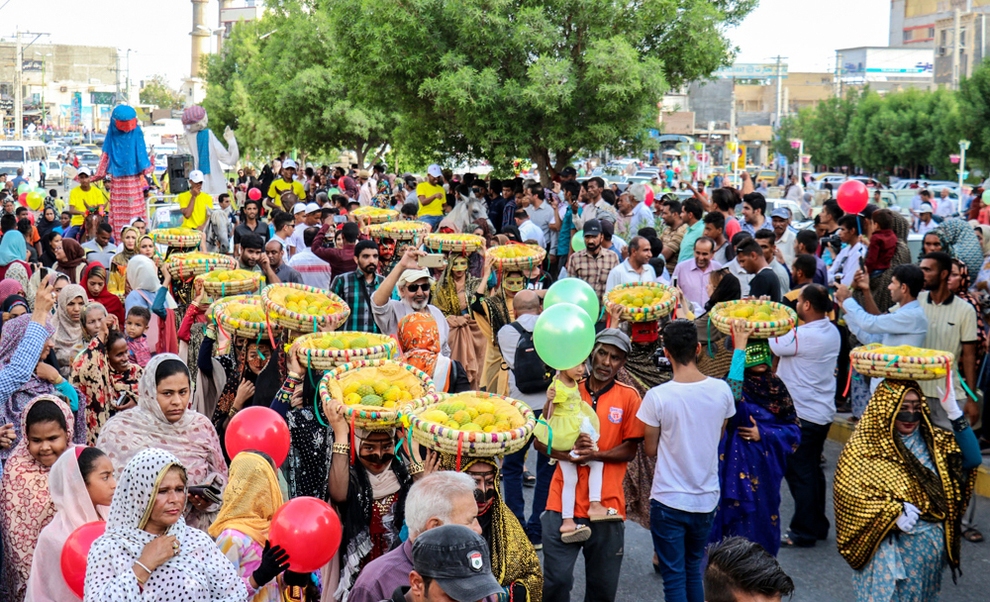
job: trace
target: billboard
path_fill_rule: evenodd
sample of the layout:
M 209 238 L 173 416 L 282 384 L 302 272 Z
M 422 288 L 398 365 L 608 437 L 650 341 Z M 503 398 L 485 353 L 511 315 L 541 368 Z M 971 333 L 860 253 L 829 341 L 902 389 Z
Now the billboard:
M 844 82 L 872 82 L 932 80 L 934 73 L 934 50 L 930 48 L 871 48 L 865 47 L 839 50 L 836 52 L 841 55 L 841 77 Z
M 777 63 L 771 63 L 760 64 L 750 63 L 736 63 L 729 67 L 725 67 L 716 71 L 713 75 L 718 78 L 741 78 L 762 79 L 775 77 L 777 73 Z M 784 63 L 780 63 L 780 76 L 786 78 L 787 74 L 787 65 Z

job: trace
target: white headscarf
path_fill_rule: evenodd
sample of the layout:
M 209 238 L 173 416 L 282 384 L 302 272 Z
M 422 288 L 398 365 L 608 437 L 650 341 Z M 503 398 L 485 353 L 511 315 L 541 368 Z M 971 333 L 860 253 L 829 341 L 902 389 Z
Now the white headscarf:
M 172 467 L 184 468 L 176 456 L 161 449 L 149 448 L 135 455 L 123 470 L 111 505 L 105 534 L 95 541 L 88 556 L 84 601 L 89 602 L 146 599 L 164 600 L 242 602 L 248 599 L 247 589 L 237 574 L 231 562 L 222 555 L 212 539 L 201 531 L 189 528 L 181 519 L 170 527 L 165 534 L 178 538 L 179 553 L 154 570 L 141 592 L 132 568 L 144 547 L 156 537 L 144 529 L 162 479 Z
M 168 421 L 157 400 L 156 374 L 161 363 L 167 360 L 183 361 L 175 354 L 159 354 L 151 358 L 139 382 L 137 407 L 118 413 L 105 423 L 100 432 L 97 446 L 109 456 L 119 476 L 124 466 L 141 451 L 152 446 L 173 454 L 180 459 L 187 472 L 190 485 L 214 484 L 222 489 L 227 481 L 227 466 L 224 460 L 216 430 L 208 418 L 188 408 L 179 420 L 173 423 Z M 189 510 L 186 521 L 191 525 L 205 530 L 211 522 L 195 510 Z
M 158 268 L 151 259 L 143 255 L 137 254 L 128 261 L 126 272 L 126 278 L 132 290 L 139 290 L 151 295 L 153 297 L 158 291 L 162 284 L 158 277 Z M 175 309 L 177 304 L 169 292 L 166 296 L 166 307 L 170 309 Z
M 76 446 L 68 449 L 61 455 L 52 467 L 48 478 L 50 495 L 56 509 L 55 517 L 41 532 L 36 546 L 27 587 L 27 600 L 36 601 L 58 600 L 63 601 L 80 600 L 61 577 L 60 557 L 66 539 L 78 528 L 87 523 L 101 521 L 100 516 L 92 502 L 78 464 L 78 454 L 84 447 Z

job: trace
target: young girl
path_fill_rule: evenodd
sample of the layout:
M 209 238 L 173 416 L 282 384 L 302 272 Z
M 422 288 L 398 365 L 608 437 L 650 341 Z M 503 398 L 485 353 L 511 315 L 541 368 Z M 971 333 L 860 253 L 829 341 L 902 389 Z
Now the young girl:
M 600 423 L 593 409 L 583 401 L 578 390 L 578 382 L 584 377 L 585 365 L 581 364 L 573 368 L 559 372 L 553 383 L 554 393 L 547 419 L 548 429 L 538 429 L 537 436 L 546 446 L 548 442 L 553 451 L 571 451 L 582 430 L 583 421 L 586 417 L 596 433 L 591 437 L 596 441 Z M 591 534 L 590 527 L 577 524 L 574 519 L 578 466 L 571 461 L 561 461 L 560 465 L 563 478 L 561 540 L 565 543 L 579 543 L 587 540 Z M 601 505 L 603 463 L 596 461 L 586 463 L 590 470 L 588 483 L 589 495 L 589 519 L 593 522 L 607 519 L 615 513 Z
M 27 584 L 27 601 L 36 602 L 81 600 L 68 587 L 63 579 L 54 577 L 61 575 L 60 558 L 66 539 L 78 528 L 85 524 L 104 520 L 116 486 L 112 463 L 102 451 L 93 447 L 76 446 L 60 456 L 53 466 L 49 478 L 50 495 L 57 512 L 51 523 L 42 530 L 35 550 L 30 577 Z
M 55 395 L 41 395 L 30 401 L 24 410 L 22 421 L 23 436 L 6 462 L 0 488 L 0 517 L 2 523 L 4 571 L 0 578 L 0 600 L 23 600 L 35 550 L 41 530 L 53 519 L 55 508 L 50 495 L 48 479 L 52 467 L 67 448 L 73 436 L 73 417 L 69 406 Z

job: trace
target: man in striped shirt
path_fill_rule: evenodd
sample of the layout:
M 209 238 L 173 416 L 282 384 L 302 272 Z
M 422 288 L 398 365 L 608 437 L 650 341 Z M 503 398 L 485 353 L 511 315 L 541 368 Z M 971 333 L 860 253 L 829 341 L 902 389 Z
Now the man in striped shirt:
M 330 264 L 322 259 L 312 252 L 311 247 L 319 230 L 319 226 L 312 226 L 305 229 L 302 238 L 303 244 L 296 247 L 296 251 L 287 264 L 297 271 L 301 276 L 304 284 L 322 289 L 329 289 L 332 271 Z
M 354 248 L 354 259 L 358 269 L 336 276 L 331 286 L 331 291 L 342 299 L 351 309 L 351 313 L 340 329 L 345 330 L 377 333 L 381 332 L 373 316 L 371 297 L 386 278 L 377 273 L 379 257 L 378 246 L 373 240 L 360 240 Z

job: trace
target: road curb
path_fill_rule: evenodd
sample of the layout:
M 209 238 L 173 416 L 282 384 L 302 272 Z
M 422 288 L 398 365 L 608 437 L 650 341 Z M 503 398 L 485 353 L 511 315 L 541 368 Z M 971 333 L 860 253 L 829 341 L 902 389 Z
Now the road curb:
M 836 416 L 829 431 L 828 438 L 843 444 L 847 442 L 851 436 L 855 428 L 855 424 L 846 417 L 842 416 Z M 990 497 L 990 470 L 985 459 L 983 464 L 978 469 L 975 490 L 976 494 L 985 497 Z

